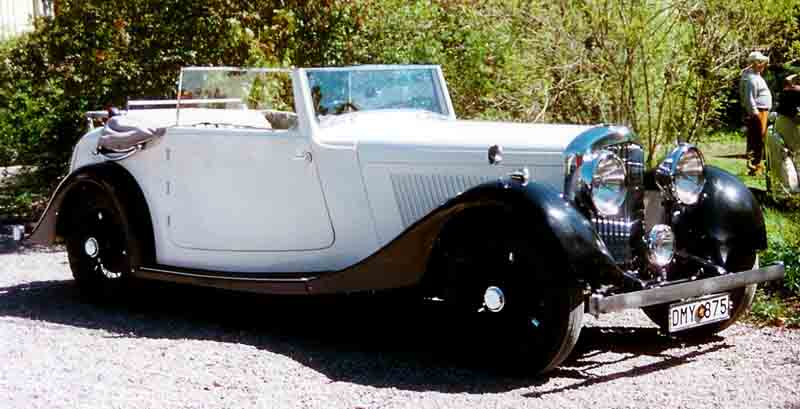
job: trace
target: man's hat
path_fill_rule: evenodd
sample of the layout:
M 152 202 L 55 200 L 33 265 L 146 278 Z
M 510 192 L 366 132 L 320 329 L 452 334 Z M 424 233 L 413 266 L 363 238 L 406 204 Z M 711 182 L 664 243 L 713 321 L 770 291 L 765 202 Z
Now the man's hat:
M 769 60 L 770 59 L 759 51 L 755 51 L 751 53 L 750 53 L 747 59 L 748 63 L 759 62 L 768 62 Z

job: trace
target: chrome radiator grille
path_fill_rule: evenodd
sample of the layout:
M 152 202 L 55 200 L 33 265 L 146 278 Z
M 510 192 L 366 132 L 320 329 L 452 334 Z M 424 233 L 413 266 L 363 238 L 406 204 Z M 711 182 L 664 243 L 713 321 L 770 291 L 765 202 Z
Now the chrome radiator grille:
M 595 228 L 618 264 L 624 264 L 632 261 L 635 245 L 634 240 L 641 240 L 639 232 L 642 225 L 644 202 L 643 190 L 644 170 L 644 153 L 641 146 L 633 143 L 619 144 L 603 148 L 613 152 L 625 162 L 626 170 L 626 184 L 628 191 L 628 195 L 619 214 L 612 217 L 598 217 L 593 220 Z

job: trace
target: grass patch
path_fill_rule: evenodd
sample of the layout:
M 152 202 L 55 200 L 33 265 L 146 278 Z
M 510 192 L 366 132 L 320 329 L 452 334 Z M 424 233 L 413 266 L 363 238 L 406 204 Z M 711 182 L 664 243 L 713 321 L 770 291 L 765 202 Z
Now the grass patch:
M 727 131 L 729 132 L 721 132 L 710 136 L 705 140 L 697 145 L 703 153 L 705 159 L 708 164 L 718 167 L 738 177 L 749 187 L 764 191 L 766 190 L 765 175 L 751 176 L 747 175 L 746 158 L 745 160 L 746 148 L 746 143 L 745 136 L 740 132 Z
M 800 327 L 800 207 L 797 198 L 778 202 L 761 193 L 762 206 L 768 238 L 768 248 L 759 254 L 761 265 L 767 265 L 779 261 L 785 262 L 786 276 L 783 282 L 772 282 L 760 287 L 750 317 L 751 321 L 760 324 Z M 744 135 L 737 131 L 719 133 L 711 136 L 707 140 L 697 145 L 703 153 L 708 164 L 719 167 L 735 175 L 757 193 L 765 191 L 765 179 L 763 175 L 748 177 L 745 156 L 746 144 Z
M 759 289 L 749 316 L 749 321 L 758 324 L 762 324 L 795 328 L 800 328 L 800 297 L 785 297 Z

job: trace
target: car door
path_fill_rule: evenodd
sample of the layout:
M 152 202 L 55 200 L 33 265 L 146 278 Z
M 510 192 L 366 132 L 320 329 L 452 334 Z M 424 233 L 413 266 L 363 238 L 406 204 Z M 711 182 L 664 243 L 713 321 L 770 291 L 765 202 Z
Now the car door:
M 290 119 L 296 118 L 292 112 L 280 112 L 284 117 L 284 121 L 267 121 L 264 115 L 275 110 L 251 109 L 247 105 L 235 109 L 226 104 L 222 110 L 198 106 L 179 111 L 179 125 L 170 129 L 164 141 L 164 149 L 167 166 L 165 193 L 167 205 L 166 221 L 169 240 L 175 245 L 187 249 L 248 252 L 317 250 L 331 246 L 334 241 L 334 233 L 316 167 L 311 157 L 310 140 Z M 281 108 L 293 110 L 293 100 Z M 291 96 L 291 81 L 288 81 L 289 91 L 281 94 Z M 261 84 L 271 84 L 265 80 Z
M 182 248 L 229 251 L 270 251 L 325 249 L 333 243 L 333 231 L 315 167 L 307 158 L 308 149 L 303 138 L 295 133 L 245 130 L 185 129 L 178 128 L 171 131 L 167 148 L 169 173 L 167 197 L 170 205 L 167 219 L 170 241 Z

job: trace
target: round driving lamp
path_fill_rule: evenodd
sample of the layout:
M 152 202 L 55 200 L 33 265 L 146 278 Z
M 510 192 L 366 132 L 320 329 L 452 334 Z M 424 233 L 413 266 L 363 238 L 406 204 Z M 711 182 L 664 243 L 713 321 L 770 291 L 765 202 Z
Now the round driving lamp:
M 498 287 L 494 286 L 490 286 L 485 290 L 484 295 L 484 305 L 489 311 L 494 312 L 498 312 L 502 310 L 506 302 L 505 296 L 502 290 Z
M 688 144 L 681 144 L 671 152 L 656 170 L 656 181 L 659 188 L 673 199 L 685 205 L 692 205 L 698 202 L 705 183 L 704 170 L 704 160 L 702 154 L 695 146 Z
M 612 216 L 617 214 L 625 200 L 627 192 L 625 185 L 625 166 L 623 161 L 616 155 L 609 151 L 604 150 L 599 152 L 591 164 L 591 180 L 590 185 L 591 199 L 596 210 L 603 216 Z
M 658 267 L 664 267 L 672 261 L 674 252 L 674 235 L 670 226 L 662 224 L 657 224 L 652 228 L 647 236 L 648 260 L 654 265 Z

